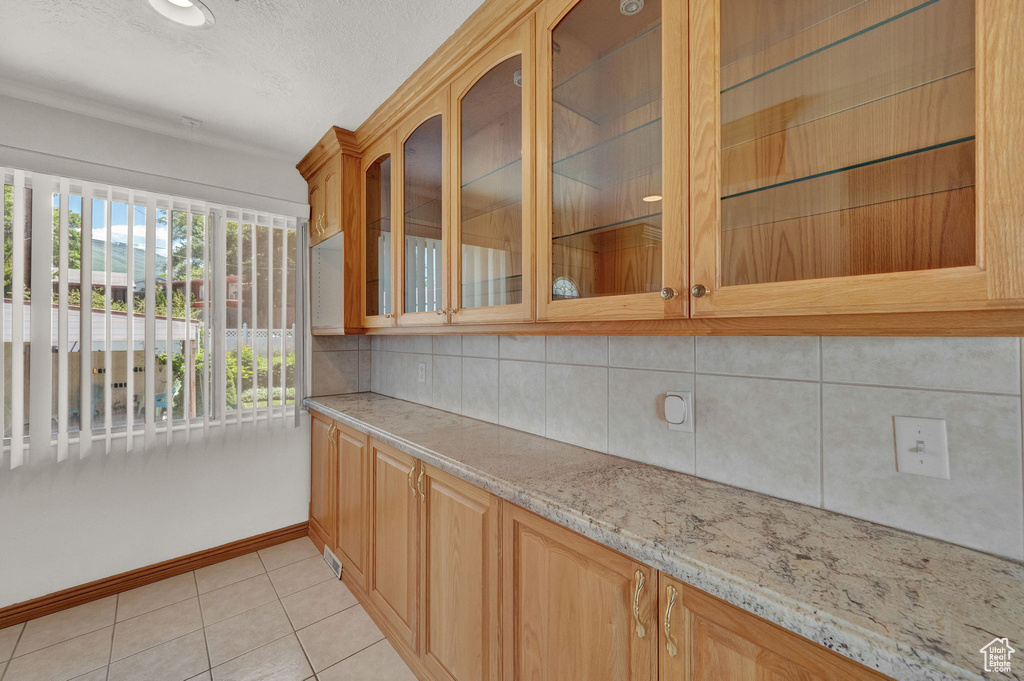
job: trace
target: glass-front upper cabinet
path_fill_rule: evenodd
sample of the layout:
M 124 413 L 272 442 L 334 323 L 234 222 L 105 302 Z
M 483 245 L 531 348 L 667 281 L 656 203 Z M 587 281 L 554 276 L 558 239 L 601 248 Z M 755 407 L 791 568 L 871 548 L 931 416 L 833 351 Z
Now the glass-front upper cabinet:
M 977 306 L 980 301 L 1024 296 L 1020 281 L 1009 282 L 1020 249 L 981 247 L 1004 243 L 1011 227 L 1020 233 L 1020 215 L 1011 216 L 1005 197 L 1012 173 L 1014 136 L 1006 107 L 1008 73 L 984 57 L 1021 26 L 1021 3 L 993 6 L 973 0 L 789 0 L 767 3 L 757 0 L 693 0 L 690 4 L 691 62 L 692 302 L 694 316 L 711 316 L 943 310 Z
M 363 284 L 364 288 L 363 311 L 364 328 L 372 328 L 395 325 L 395 301 L 393 279 L 393 268 L 395 244 L 391 219 L 395 201 L 392 189 L 392 174 L 394 151 L 394 136 L 389 133 L 384 140 L 367 149 L 363 163 L 363 195 L 364 235 Z
M 539 9 L 539 78 L 538 144 L 539 168 L 538 318 L 549 320 L 653 319 L 686 315 L 685 287 L 687 202 L 686 187 L 686 47 L 685 2 L 650 0 L 551 0 Z
M 447 223 L 448 165 L 446 149 L 447 133 L 445 129 L 448 113 L 448 94 L 445 90 L 425 103 L 410 116 L 399 130 L 401 194 L 400 256 L 402 284 L 400 289 L 398 324 L 403 325 L 434 325 L 446 323 L 449 314 L 446 290 L 448 227 Z
M 533 23 L 526 22 L 488 51 L 452 83 L 453 118 L 452 186 L 457 187 L 453 210 L 453 249 L 451 253 L 452 323 L 514 322 L 532 320 L 534 312 L 533 233 L 532 191 L 534 172 L 532 149 L 534 82 Z

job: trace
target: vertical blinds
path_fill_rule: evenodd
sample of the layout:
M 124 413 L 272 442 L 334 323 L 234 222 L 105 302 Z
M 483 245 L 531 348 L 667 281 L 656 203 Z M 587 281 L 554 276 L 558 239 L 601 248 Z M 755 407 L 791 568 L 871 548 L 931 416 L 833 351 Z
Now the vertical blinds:
M 0 345 L 0 426 L 4 439 L 6 463 L 13 469 L 30 461 L 63 460 L 120 450 L 182 445 L 229 425 L 241 429 L 295 425 L 302 372 L 301 261 L 297 261 L 299 234 L 295 218 L 0 167 L 4 193 L 4 262 L 3 341 Z

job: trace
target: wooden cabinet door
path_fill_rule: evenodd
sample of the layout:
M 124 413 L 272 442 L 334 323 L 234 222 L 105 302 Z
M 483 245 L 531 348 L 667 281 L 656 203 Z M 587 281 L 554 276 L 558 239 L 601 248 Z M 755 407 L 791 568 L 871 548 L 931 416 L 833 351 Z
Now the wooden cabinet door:
M 335 521 L 334 486 L 335 447 L 333 437 L 333 421 L 325 416 L 315 411 L 310 411 L 311 417 L 311 485 L 309 518 L 310 530 L 320 550 L 325 546 L 334 546 Z
M 1024 4 L 945 0 L 901 6 L 872 3 L 839 7 L 827 0 L 794 1 L 783 15 L 758 0 L 690 0 L 691 283 L 700 287 L 692 299 L 693 317 L 711 317 L 910 312 L 1019 307 L 1024 303 L 1024 239 L 1020 221 L 1024 200 L 1019 188 L 1019 170 L 1024 144 L 1024 121 L 1018 114 L 1021 98 L 1016 69 L 1004 67 L 1019 51 L 1017 36 L 1024 27 Z
M 362 588 L 365 584 L 368 547 L 369 491 L 369 466 L 367 436 L 344 425 L 335 423 L 335 436 L 337 459 L 335 552 L 342 561 L 344 574 Z
M 422 463 L 426 471 L 421 482 L 422 498 L 420 544 L 422 572 L 421 647 L 423 661 L 437 681 L 496 681 L 499 674 L 498 606 L 499 590 L 498 545 L 499 537 L 498 500 L 485 491 Z
M 362 241 L 360 302 L 364 329 L 395 326 L 396 283 L 400 278 L 396 276 L 397 242 L 395 237 L 393 216 L 397 214 L 397 193 L 395 185 L 395 138 L 393 133 L 388 133 L 383 139 L 365 151 L 362 170 Z
M 456 189 L 452 207 L 452 248 L 450 260 L 452 324 L 533 321 L 535 304 L 533 254 L 534 240 L 534 132 L 535 63 L 533 22 L 529 19 L 490 49 L 453 81 L 452 89 L 452 187 Z
M 320 182 L 323 195 L 323 204 L 324 218 L 322 224 L 323 228 L 316 241 L 321 241 L 342 232 L 342 191 L 343 187 L 341 163 L 343 159 L 339 156 L 329 160 L 320 174 L 321 178 Z
M 371 569 L 369 577 L 370 596 L 398 635 L 417 652 L 418 582 L 418 564 L 417 543 L 420 500 L 416 485 L 419 468 L 417 459 L 371 439 L 372 482 Z
M 538 8 L 537 211 L 538 319 L 545 321 L 637 320 L 685 317 L 687 311 L 686 283 L 688 202 L 687 185 L 686 1 L 648 2 L 633 13 L 621 12 L 620 3 L 603 0 L 548 0 Z
M 827 681 L 882 681 L 887 678 L 816 644 L 784 630 L 753 615 L 661 574 L 659 599 L 661 614 L 660 681 Z
M 561 681 L 653 681 L 657 674 L 656 576 L 651 568 L 508 503 L 503 506 L 502 528 L 503 536 L 503 664 L 506 681 L 556 680 Z
M 448 87 L 424 102 L 400 124 L 397 130 L 397 153 L 391 167 L 396 181 L 395 190 L 398 194 L 399 218 L 394 235 L 398 241 L 398 266 L 395 274 L 397 286 L 397 323 L 401 326 L 447 325 L 449 298 L 447 281 L 448 261 L 450 245 L 449 222 L 449 204 L 450 195 L 448 126 L 449 112 L 449 91 Z

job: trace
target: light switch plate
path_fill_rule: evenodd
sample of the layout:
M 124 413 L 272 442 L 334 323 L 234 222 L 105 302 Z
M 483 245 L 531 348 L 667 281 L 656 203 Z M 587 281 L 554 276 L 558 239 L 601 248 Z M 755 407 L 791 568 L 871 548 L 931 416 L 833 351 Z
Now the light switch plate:
M 668 428 L 671 430 L 693 433 L 693 428 L 694 414 L 692 392 L 684 392 L 668 391 L 665 396 L 676 396 L 682 399 L 684 403 L 683 409 L 684 413 L 684 418 L 683 422 L 678 424 L 668 423 Z
M 895 441 L 898 472 L 944 479 L 950 478 L 946 423 L 945 419 L 894 416 Z

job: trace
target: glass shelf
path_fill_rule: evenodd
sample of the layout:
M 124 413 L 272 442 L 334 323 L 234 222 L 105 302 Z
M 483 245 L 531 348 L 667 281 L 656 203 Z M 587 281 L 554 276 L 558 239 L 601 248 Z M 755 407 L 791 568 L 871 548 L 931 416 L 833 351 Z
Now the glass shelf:
M 604 189 L 629 180 L 659 171 L 661 167 L 661 117 L 556 161 L 551 165 L 555 174 L 572 179 L 597 189 Z
M 553 236 L 552 244 L 587 250 L 596 250 L 594 237 L 601 235 L 632 228 L 643 227 L 651 234 L 650 229 L 656 230 L 657 235 L 657 241 L 660 241 L 662 212 L 657 212 L 612 223 L 593 227 L 561 235 Z
M 975 144 L 972 137 L 842 169 L 725 198 L 722 205 L 722 231 L 738 229 L 809 217 L 817 215 L 969 187 L 975 184 L 974 162 Z
M 378 226 L 379 225 L 383 227 L 390 224 L 390 216 L 378 218 L 367 223 L 367 230 L 372 231 L 377 230 L 379 231 L 390 232 L 390 229 L 388 228 L 378 230 Z
M 440 227 L 442 220 L 442 199 L 438 197 L 414 207 L 404 213 L 406 222 L 411 222 Z
M 750 32 L 737 35 L 738 31 L 723 31 L 723 43 L 721 47 L 721 62 L 724 67 L 764 51 L 797 35 L 810 28 L 828 21 L 859 5 L 863 4 L 869 0 L 820 0 L 805 4 L 795 16 L 776 11 L 771 7 L 766 7 L 765 15 L 755 15 L 755 21 L 749 21 L 748 13 L 751 9 L 747 4 L 723 2 L 721 22 L 724 26 L 742 25 Z
M 464 280 L 462 284 L 463 287 L 509 281 L 513 280 L 522 279 L 523 274 L 516 274 L 503 277 L 494 278 L 482 280 Z
M 513 161 L 488 172 L 462 185 L 461 190 L 462 221 L 465 222 L 475 218 L 521 202 L 522 198 L 522 180 L 521 157 Z
M 632 40 L 597 60 L 555 86 L 552 91 L 553 101 L 575 112 L 598 125 L 602 125 L 623 115 L 661 98 L 661 24 L 657 24 Z

